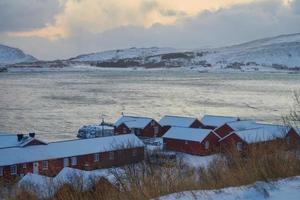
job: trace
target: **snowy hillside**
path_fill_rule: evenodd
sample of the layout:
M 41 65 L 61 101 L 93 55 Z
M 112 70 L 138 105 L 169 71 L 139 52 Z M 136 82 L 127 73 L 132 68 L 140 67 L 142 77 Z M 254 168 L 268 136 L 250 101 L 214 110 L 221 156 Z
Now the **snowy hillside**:
M 139 58 L 137 57 L 142 58 L 155 55 L 173 52 L 177 50 L 170 48 L 160 48 L 156 47 L 144 48 L 136 48 L 132 47 L 134 48 L 115 50 L 107 51 L 96 53 L 88 54 L 84 55 L 80 55 L 74 58 L 69 59 L 75 61 L 98 61 L 117 60 L 122 59 Z
M 243 63 L 249 65 L 255 65 L 268 66 L 279 67 L 279 65 L 284 66 L 291 68 L 300 67 L 300 34 L 293 34 L 289 35 L 284 35 L 276 37 L 257 40 L 250 42 L 228 47 L 209 50 L 210 53 L 202 58 L 213 65 L 218 65 L 220 64 L 224 66 L 234 62 Z
M 3 45 L 0 44 L 0 64 L 11 64 L 23 62 L 33 62 L 37 60 L 37 59 L 30 55 L 25 54 L 22 50 L 15 48 L 10 47 Z
M 209 199 L 220 200 L 277 200 L 285 199 L 292 200 L 298 200 L 300 195 L 300 176 L 292 178 L 289 178 L 278 181 L 266 183 L 267 182 L 256 182 L 255 184 L 247 186 L 226 188 L 219 190 L 203 190 L 178 193 L 172 194 L 163 197 L 157 198 L 160 200 L 205 200 Z
M 160 48 L 156 47 L 146 48 L 134 48 L 108 51 L 97 53 L 78 56 L 69 60 L 75 62 L 83 62 L 90 65 L 100 67 L 122 67 L 120 68 L 131 67 L 158 68 L 169 68 L 178 67 L 200 69 L 208 71 L 225 70 L 240 70 L 244 71 L 253 70 L 259 71 L 264 70 L 300 70 L 300 33 L 297 34 L 283 35 L 275 37 L 262 39 L 228 47 L 200 50 L 195 50 L 185 51 L 168 48 Z

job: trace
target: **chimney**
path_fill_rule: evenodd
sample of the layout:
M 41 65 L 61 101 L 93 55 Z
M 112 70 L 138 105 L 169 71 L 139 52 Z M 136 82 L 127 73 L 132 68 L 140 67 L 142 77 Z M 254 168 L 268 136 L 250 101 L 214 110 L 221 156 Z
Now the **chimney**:
M 19 142 L 20 141 L 23 139 L 23 134 L 17 134 L 17 138 Z
M 35 137 L 35 133 L 29 133 L 29 135 L 32 139 L 33 138 Z

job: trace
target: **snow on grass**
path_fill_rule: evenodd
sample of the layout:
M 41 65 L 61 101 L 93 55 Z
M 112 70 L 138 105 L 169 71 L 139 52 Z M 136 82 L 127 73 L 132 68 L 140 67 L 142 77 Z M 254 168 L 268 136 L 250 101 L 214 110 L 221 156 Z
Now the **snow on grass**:
M 201 156 L 194 155 L 183 153 L 177 153 L 177 160 L 179 161 L 181 160 L 186 164 L 191 167 L 197 168 L 202 167 L 207 167 L 211 162 L 221 156 L 216 154 L 217 155 Z
M 264 182 L 256 182 L 255 184 L 246 186 L 225 188 L 218 190 L 208 190 L 188 191 L 167 195 L 159 198 L 159 200 L 178 200 L 176 199 L 185 200 L 255 200 L 280 200 L 284 199 L 289 200 L 296 200 L 300 199 L 300 176 L 295 177 L 272 182 L 268 183 Z
M 65 184 L 71 184 L 74 189 L 82 190 L 86 190 L 90 188 L 98 181 L 102 178 L 107 179 L 111 184 L 116 184 L 115 176 L 111 172 L 122 174 L 123 172 L 120 168 L 108 169 L 102 169 L 90 171 L 86 171 L 67 167 L 64 167 L 54 178 L 50 177 L 34 174 L 29 173 L 22 178 L 18 183 L 19 187 L 31 193 L 35 194 L 39 197 L 44 198 L 53 196 L 60 187 Z

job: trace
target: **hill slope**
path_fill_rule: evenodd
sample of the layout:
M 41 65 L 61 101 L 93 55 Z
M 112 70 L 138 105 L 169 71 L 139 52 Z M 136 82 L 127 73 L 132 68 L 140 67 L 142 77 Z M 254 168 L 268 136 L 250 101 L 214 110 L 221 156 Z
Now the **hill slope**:
M 0 44 L 0 64 L 11 64 L 23 62 L 32 62 L 37 61 L 37 59 L 30 55 L 25 54 L 22 50 L 16 48 L 10 47 L 3 45 Z

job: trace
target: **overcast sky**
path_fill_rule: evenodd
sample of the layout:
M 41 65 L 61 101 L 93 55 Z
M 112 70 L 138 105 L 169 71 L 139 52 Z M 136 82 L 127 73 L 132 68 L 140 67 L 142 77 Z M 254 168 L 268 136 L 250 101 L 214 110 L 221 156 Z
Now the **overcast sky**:
M 81 54 L 119 48 L 160 46 L 161 47 L 172 47 L 186 49 L 190 49 L 221 46 L 240 43 L 255 39 L 283 34 L 295 33 L 300 32 L 300 0 L 0 0 L 0 43 L 11 46 L 20 48 L 26 52 L 40 59 L 49 59 L 68 58 Z

